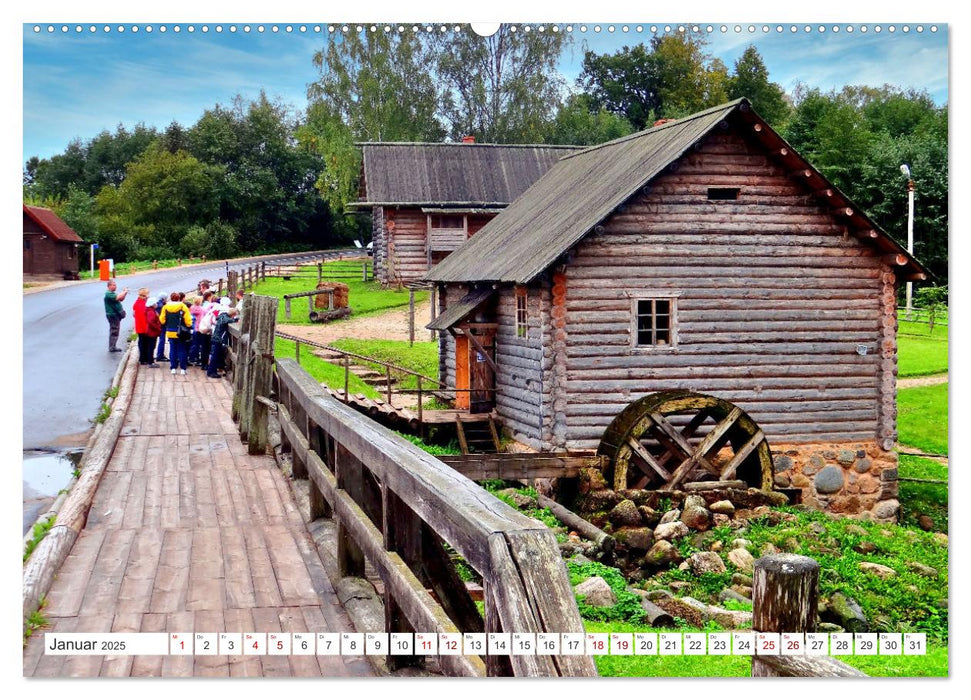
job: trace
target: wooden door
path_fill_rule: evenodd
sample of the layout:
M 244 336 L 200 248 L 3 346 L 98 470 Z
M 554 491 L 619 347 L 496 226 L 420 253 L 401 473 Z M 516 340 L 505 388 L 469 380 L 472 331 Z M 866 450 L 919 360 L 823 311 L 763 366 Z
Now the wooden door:
M 469 348 L 470 402 L 470 412 L 475 413 L 487 413 L 492 411 L 495 406 L 495 373 L 494 369 L 495 355 L 495 329 L 470 329 L 469 332 L 475 334 L 475 339 L 481 348 L 473 347 Z
M 456 384 L 455 407 L 458 409 L 468 409 L 470 405 L 470 394 L 468 390 L 470 387 L 469 371 L 470 367 L 469 358 L 469 343 L 468 338 L 464 335 L 455 335 L 455 378 Z

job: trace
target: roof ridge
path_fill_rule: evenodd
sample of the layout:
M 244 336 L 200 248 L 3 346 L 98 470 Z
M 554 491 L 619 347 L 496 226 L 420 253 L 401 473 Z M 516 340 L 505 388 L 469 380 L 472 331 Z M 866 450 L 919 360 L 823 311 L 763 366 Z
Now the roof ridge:
M 387 142 L 381 141 L 373 142 L 370 141 L 366 142 L 355 142 L 355 146 L 432 146 L 455 147 L 486 147 L 509 148 L 539 148 L 562 149 L 584 149 L 584 146 L 563 144 L 516 144 L 482 143 L 442 142 L 423 142 L 417 141 Z
M 626 142 L 635 139 L 640 138 L 650 133 L 654 133 L 668 128 L 672 128 L 689 123 L 697 119 L 702 118 L 719 111 L 728 111 L 743 103 L 749 103 L 748 99 L 743 97 L 732 101 L 697 112 L 682 118 L 672 119 L 661 124 L 616 139 L 592 146 L 563 157 L 561 161 L 580 156 L 592 151 Z

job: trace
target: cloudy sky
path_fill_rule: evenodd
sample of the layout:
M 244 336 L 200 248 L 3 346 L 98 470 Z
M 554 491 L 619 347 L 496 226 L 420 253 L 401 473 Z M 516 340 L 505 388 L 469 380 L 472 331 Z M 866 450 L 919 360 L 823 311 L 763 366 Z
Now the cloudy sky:
M 302 22 L 290 12 L 278 22 L 218 22 L 167 23 L 124 21 L 90 23 L 71 11 L 58 20 L 58 14 L 43 13 L 44 20 L 23 23 L 23 155 L 48 157 L 62 151 L 72 138 L 90 139 L 102 130 L 142 123 L 162 129 L 173 120 L 190 127 L 209 106 L 229 103 L 237 93 L 252 99 L 261 89 L 300 110 L 306 106 L 306 87 L 317 78 L 311 56 L 328 42 L 330 24 Z M 697 26 L 709 37 L 708 51 L 731 67 L 747 45 L 754 44 L 764 58 L 772 79 L 789 92 L 799 83 L 827 90 L 847 84 L 893 85 L 927 91 L 939 105 L 948 102 L 948 27 L 946 23 L 867 23 L 763 24 L 718 22 L 694 25 L 616 21 L 556 24 L 573 36 L 573 45 L 565 52 L 559 69 L 571 85 L 579 73 L 585 47 L 602 54 L 650 39 L 654 32 Z

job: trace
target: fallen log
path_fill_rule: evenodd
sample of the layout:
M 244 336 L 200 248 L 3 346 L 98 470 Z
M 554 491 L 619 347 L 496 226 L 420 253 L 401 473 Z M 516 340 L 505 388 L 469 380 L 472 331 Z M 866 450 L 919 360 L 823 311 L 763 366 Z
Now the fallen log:
M 670 628 L 674 626 L 674 619 L 672 615 L 644 597 L 641 602 L 641 607 L 645 612 L 648 620 L 654 628 Z
M 540 507 L 550 509 L 556 518 L 575 531 L 581 536 L 593 542 L 605 553 L 613 552 L 616 542 L 613 537 L 560 504 L 545 496 L 537 495 L 537 502 Z
M 732 488 L 737 489 L 747 489 L 749 485 L 746 482 L 738 480 L 727 480 L 725 481 L 715 481 L 693 482 L 686 483 L 682 485 L 682 490 L 691 492 L 696 491 L 719 490 Z

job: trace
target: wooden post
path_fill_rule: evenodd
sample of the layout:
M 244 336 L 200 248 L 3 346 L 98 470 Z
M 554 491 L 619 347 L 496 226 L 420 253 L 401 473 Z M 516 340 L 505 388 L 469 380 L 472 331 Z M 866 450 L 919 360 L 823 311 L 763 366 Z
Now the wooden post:
M 252 308 L 256 315 L 256 355 L 253 360 L 253 370 L 251 374 L 251 396 L 249 400 L 250 415 L 248 441 L 248 453 L 253 454 L 265 454 L 269 438 L 268 406 L 256 398 L 259 397 L 270 398 L 272 391 L 272 374 L 277 300 L 273 297 L 252 295 L 247 305 Z
M 409 345 L 413 346 L 415 338 L 415 292 L 413 288 L 409 288 Z
M 321 283 L 323 277 L 322 272 L 323 265 L 322 261 L 317 263 L 317 268 L 318 272 L 317 279 L 318 284 Z
M 762 557 L 754 563 L 753 580 L 753 631 L 758 632 L 814 632 L 816 627 L 819 569 L 819 564 L 811 558 L 794 554 L 784 553 Z M 783 674 L 768 667 L 760 657 L 752 656 L 752 677 L 775 677 Z
M 423 439 L 423 403 L 422 376 L 421 378 L 420 374 L 417 378 L 418 404 L 418 410 L 417 408 L 419 427 L 419 437 Z
M 295 357 L 297 364 L 300 364 L 300 341 L 299 339 L 295 341 Z M 289 318 L 289 312 L 288 315 Z
M 334 290 L 328 290 L 328 311 L 332 311 L 334 308 Z
M 366 282 L 368 279 L 367 264 L 366 262 L 362 264 L 362 281 Z
M 347 403 L 349 399 L 349 355 L 345 354 L 344 357 L 344 367 L 345 371 L 344 388 L 344 402 Z
M 265 281 L 266 273 L 266 264 L 263 260 L 260 264 L 260 279 L 261 281 Z
M 285 306 L 285 317 L 290 320 L 291 316 L 291 299 L 286 295 L 284 296 Z
M 387 402 L 390 407 L 392 404 L 392 397 L 391 372 L 390 365 L 386 365 L 386 378 L 387 384 L 386 388 L 387 392 Z

